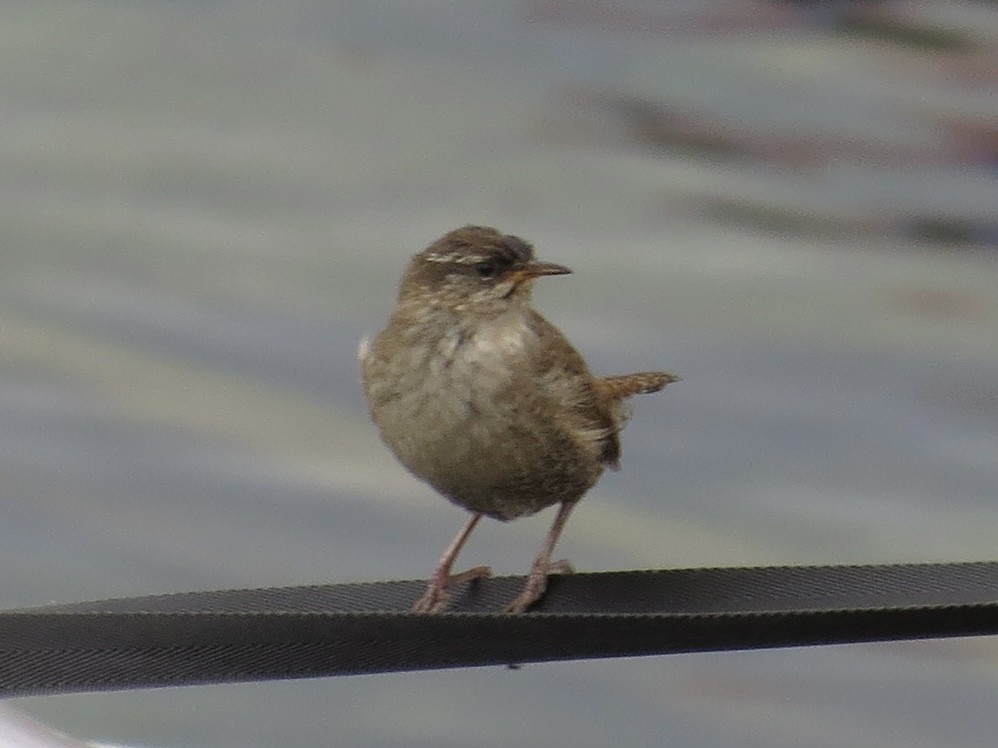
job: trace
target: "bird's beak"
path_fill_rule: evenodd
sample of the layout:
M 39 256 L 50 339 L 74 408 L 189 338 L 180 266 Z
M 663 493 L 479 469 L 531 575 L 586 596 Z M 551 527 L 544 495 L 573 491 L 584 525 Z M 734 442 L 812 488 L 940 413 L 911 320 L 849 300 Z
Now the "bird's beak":
M 553 263 L 538 261 L 531 261 L 521 267 L 514 270 L 510 273 L 508 277 L 518 283 L 523 281 L 532 279 L 540 276 L 570 274 L 572 271 L 567 267 Z

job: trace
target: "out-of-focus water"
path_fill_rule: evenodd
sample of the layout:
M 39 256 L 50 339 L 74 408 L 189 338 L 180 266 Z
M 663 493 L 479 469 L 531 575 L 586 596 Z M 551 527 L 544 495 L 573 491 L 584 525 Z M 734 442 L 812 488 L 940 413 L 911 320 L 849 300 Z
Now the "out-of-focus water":
M 773 2 L 744 13 L 725 3 L 533 3 L 40 3 L 0 6 L 0 213 L 3 260 L 0 290 L 0 605 L 12 606 L 189 589 L 383 579 L 427 572 L 463 516 L 397 466 L 366 420 L 354 364 L 355 341 L 383 325 L 406 257 L 461 223 L 490 223 L 534 241 L 540 256 L 572 266 L 576 274 L 538 284 L 536 304 L 572 338 L 600 373 L 668 367 L 684 378 L 660 396 L 640 400 L 624 438 L 623 471 L 603 480 L 575 514 L 560 548 L 582 570 L 730 564 L 896 562 L 993 558 L 998 528 L 998 185 L 997 13 L 985 3 L 825 4 L 820 13 Z M 111 742 L 169 746 L 453 745 L 900 746 L 992 746 L 998 648 L 987 639 L 551 665 L 20 700 L 18 706 L 74 735 Z M 524 572 L 551 517 L 480 528 L 464 560 Z

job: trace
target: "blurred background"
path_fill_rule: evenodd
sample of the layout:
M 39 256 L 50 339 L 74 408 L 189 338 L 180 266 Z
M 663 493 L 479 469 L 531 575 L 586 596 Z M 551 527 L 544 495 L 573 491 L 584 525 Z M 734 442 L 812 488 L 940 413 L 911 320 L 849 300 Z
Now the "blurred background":
M 998 9 L 991 2 L 724 2 L 708 0 L 456 0 L 0 2 L 0 570 L 2 607 L 185 590 L 425 577 L 465 515 L 402 471 L 367 421 L 355 368 L 356 341 L 384 325 L 406 259 L 453 226 L 490 224 L 534 242 L 541 257 L 573 267 L 575 275 L 538 284 L 536 305 L 568 334 L 600 374 L 666 367 L 684 378 L 660 396 L 642 400 L 624 438 L 623 470 L 593 489 L 570 523 L 560 548 L 581 570 L 727 565 L 995 560 L 998 516 Z M 82 739 L 150 746 L 673 746 L 690 747 L 994 746 L 998 641 L 973 639 L 542 665 L 18 700 L 16 707 Z M 507 573 L 525 573 L 552 516 L 480 527 L 462 558 Z

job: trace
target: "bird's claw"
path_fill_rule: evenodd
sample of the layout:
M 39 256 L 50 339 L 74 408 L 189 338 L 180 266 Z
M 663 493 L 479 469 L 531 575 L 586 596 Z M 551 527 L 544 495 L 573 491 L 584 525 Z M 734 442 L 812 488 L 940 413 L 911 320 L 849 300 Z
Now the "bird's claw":
M 555 574 L 570 574 L 575 573 L 575 568 L 568 559 L 562 559 L 548 565 L 547 572 L 548 575 Z
M 449 588 L 453 585 L 493 575 L 491 567 L 485 566 L 478 566 L 457 574 L 433 575 L 424 593 L 412 606 L 412 613 L 433 614 L 444 612 L 447 608 L 450 601 Z
M 523 591 L 506 607 L 506 612 L 512 614 L 523 613 L 543 597 L 547 587 L 547 577 L 552 574 L 570 574 L 575 572 L 574 568 L 566 558 L 549 564 L 542 568 L 533 568 Z

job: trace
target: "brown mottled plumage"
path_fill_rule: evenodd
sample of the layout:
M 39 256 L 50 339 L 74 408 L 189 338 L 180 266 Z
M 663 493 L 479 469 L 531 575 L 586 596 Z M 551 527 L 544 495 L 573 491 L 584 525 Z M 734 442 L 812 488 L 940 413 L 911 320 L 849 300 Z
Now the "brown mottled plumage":
M 359 353 L 364 388 L 371 415 L 387 445 L 413 474 L 431 485 L 451 501 L 474 514 L 441 559 L 425 594 L 413 609 L 432 613 L 445 609 L 450 583 L 491 573 L 483 566 L 452 576 L 451 567 L 464 542 L 482 516 L 505 520 L 532 514 L 556 503 L 562 506 L 523 593 L 509 607 L 520 613 L 543 595 L 548 572 L 566 569 L 566 563 L 550 564 L 550 555 L 573 506 L 599 478 L 605 467 L 617 468 L 620 453 L 619 432 L 628 418 L 624 400 L 634 394 L 656 392 L 677 377 L 660 371 L 598 379 L 563 334 L 530 306 L 530 292 L 534 278 L 571 272 L 562 266 L 535 260 L 532 247 L 521 239 L 484 227 L 469 226 L 450 232 L 412 259 L 402 279 L 397 306 L 385 329 L 370 344 L 363 340 Z

